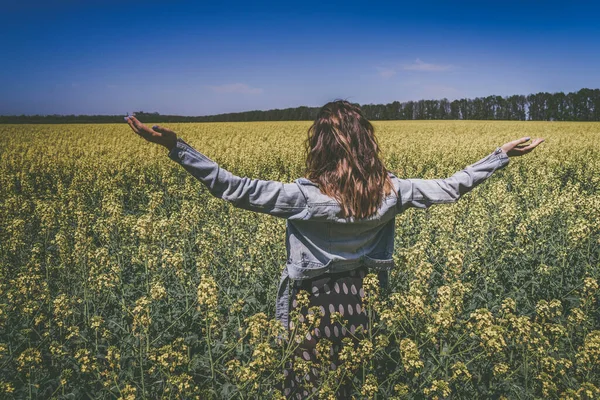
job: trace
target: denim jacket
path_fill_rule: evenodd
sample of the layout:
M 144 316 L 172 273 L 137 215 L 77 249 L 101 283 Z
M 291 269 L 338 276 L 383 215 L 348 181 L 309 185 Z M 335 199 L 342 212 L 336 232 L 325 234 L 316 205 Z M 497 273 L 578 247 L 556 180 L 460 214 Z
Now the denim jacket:
M 286 243 L 287 261 L 280 278 L 276 303 L 276 317 L 287 329 L 289 316 L 289 281 L 313 278 L 325 273 L 348 271 L 364 265 L 378 272 L 382 287 L 387 284 L 388 272 L 394 265 L 393 259 L 395 227 L 395 215 L 410 207 L 425 209 L 435 204 L 453 203 L 486 179 L 495 171 L 504 167 L 509 163 L 509 156 L 499 147 L 482 159 L 445 179 L 402 179 L 389 172 L 398 196 L 393 193 L 385 198 L 377 213 L 364 219 L 344 218 L 337 217 L 340 207 L 337 201 L 321 192 L 318 185 L 305 178 L 299 178 L 291 183 L 254 179 L 234 175 L 185 142 L 182 138 L 178 138 L 176 145 L 168 152 L 168 157 L 178 163 L 207 187 L 212 195 L 230 202 L 233 206 L 286 219 Z

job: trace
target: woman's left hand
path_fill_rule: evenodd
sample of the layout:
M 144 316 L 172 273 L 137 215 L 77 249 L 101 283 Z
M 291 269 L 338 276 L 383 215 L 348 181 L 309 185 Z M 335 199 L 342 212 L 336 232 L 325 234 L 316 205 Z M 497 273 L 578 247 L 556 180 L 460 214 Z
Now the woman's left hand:
M 170 151 L 176 144 L 177 140 L 177 134 L 171 130 L 157 125 L 153 126 L 152 129 L 142 123 L 133 116 L 124 117 L 133 131 L 148 141 L 162 145 Z
M 530 152 L 537 146 L 546 139 L 540 138 L 535 138 L 529 145 L 521 144 L 526 142 L 530 140 L 530 137 L 525 137 L 523 138 L 514 140 L 503 145 L 501 148 L 509 157 L 521 156 Z

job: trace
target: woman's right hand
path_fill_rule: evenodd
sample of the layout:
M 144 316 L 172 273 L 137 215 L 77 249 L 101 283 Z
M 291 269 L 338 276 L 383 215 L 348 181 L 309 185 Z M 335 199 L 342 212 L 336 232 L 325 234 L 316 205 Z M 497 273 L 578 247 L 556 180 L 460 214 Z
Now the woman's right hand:
M 526 154 L 530 152 L 538 145 L 546 139 L 540 138 L 535 138 L 530 144 L 518 146 L 530 140 L 530 137 L 525 137 L 523 138 L 514 140 L 503 145 L 501 148 L 509 157 L 520 156 Z

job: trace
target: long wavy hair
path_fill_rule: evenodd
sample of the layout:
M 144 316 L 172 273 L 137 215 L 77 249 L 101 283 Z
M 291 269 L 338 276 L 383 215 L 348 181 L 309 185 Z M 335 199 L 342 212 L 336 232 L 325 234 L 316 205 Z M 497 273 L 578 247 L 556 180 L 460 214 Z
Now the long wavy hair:
M 306 159 L 306 170 L 305 177 L 318 185 L 321 192 L 337 200 L 341 207 L 340 213 L 342 218 L 352 217 L 359 219 L 373 215 L 381 205 L 384 198 L 393 192 L 397 195 L 387 170 L 379 156 L 380 149 L 374 133 L 374 128 L 365 116 L 359 106 L 343 100 L 336 100 L 326 104 L 320 109 L 314 122 L 308 130 L 308 136 L 305 143 Z

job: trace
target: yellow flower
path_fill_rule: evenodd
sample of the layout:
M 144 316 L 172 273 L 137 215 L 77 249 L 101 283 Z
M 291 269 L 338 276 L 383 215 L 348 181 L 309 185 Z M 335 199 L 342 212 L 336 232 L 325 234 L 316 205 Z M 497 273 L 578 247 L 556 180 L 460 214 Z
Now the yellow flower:
M 413 372 L 417 374 L 419 369 L 423 368 L 424 364 L 420 359 L 420 355 L 416 343 L 410 339 L 405 338 L 400 341 L 400 349 L 401 357 L 404 368 L 407 372 Z
M 363 283 L 363 287 L 365 294 L 365 302 L 374 301 L 378 298 L 380 288 L 379 281 L 377 274 L 369 273 L 364 278 Z
M 14 387 L 12 383 L 8 382 L 1 382 L 0 380 L 0 393 L 3 393 L 10 394 L 14 392 Z
M 218 306 L 218 295 L 217 297 L 218 290 L 216 282 L 213 277 L 209 275 L 203 274 L 199 283 L 197 291 L 197 295 L 198 303 L 199 307 L 204 306 L 208 309 L 211 309 Z
M 165 287 L 159 282 L 155 282 L 152 286 L 150 290 L 150 295 L 153 300 L 160 300 L 166 297 L 167 293 Z
M 299 290 L 296 295 L 297 307 L 299 309 L 307 308 L 309 305 L 309 293 L 305 290 Z
M 462 362 L 458 361 L 451 366 L 451 370 L 453 371 L 453 376 L 452 374 L 451 380 L 468 380 L 472 378 L 472 376 L 468 370 L 466 365 Z
M 368 374 L 365 379 L 365 380 L 361 389 L 361 395 L 365 397 L 363 398 L 369 399 L 373 399 L 374 397 L 377 393 L 378 389 L 378 385 L 377 380 L 375 376 L 371 374 Z
M 504 299 L 502 303 L 501 309 L 504 314 L 515 313 L 516 311 L 516 304 L 515 300 L 509 297 L 509 298 Z
M 432 400 L 437 400 L 441 397 L 446 397 L 450 396 L 451 392 L 448 382 L 441 380 L 434 380 L 429 388 L 425 388 L 423 391 L 425 395 L 431 396 Z
M 79 349 L 75 354 L 75 358 L 79 363 L 81 372 L 89 372 L 92 367 L 92 360 L 90 356 L 90 351 L 87 349 Z
M 494 318 L 489 310 L 483 308 L 471 313 L 470 317 L 476 321 L 474 322 L 470 321 L 467 323 L 467 327 L 472 330 L 471 337 L 479 337 L 482 342 L 484 348 L 489 355 L 502 351 L 507 346 L 503 336 L 505 328 L 494 323 Z
M 111 369 L 116 369 L 120 368 L 120 362 L 121 356 L 120 352 L 118 348 L 114 346 L 110 346 L 107 350 L 106 362 L 107 360 Z
M 170 344 L 165 345 L 157 349 L 151 349 L 148 355 L 149 359 L 155 362 L 162 367 L 162 369 L 174 373 L 177 367 L 185 365 L 189 363 L 188 350 L 188 346 L 183 342 L 184 338 L 177 338 Z
M 119 400 L 135 400 L 137 391 L 136 387 L 128 384 L 122 389 L 121 388 Z
M 152 321 L 150 316 L 150 312 L 149 307 L 151 303 L 149 299 L 145 296 L 143 296 L 136 300 L 136 304 L 132 311 L 133 317 L 132 330 L 138 334 L 140 333 L 138 328 L 148 329 Z
M 572 324 L 576 326 L 580 326 L 583 322 L 587 320 L 587 318 L 584 312 L 579 308 L 573 308 L 567 318 L 568 321 Z
M 542 320 L 550 320 L 561 316 L 562 312 L 562 306 L 561 301 L 557 299 L 554 299 L 549 302 L 542 300 L 539 301 L 536 306 L 536 312 Z
M 104 322 L 103 318 L 100 316 L 96 316 L 98 315 L 91 317 L 91 328 L 97 331 Z
M 584 280 L 584 296 L 589 297 L 593 296 L 598 290 L 599 289 L 599 285 L 596 279 L 594 279 L 590 277 L 586 277 Z
M 495 365 L 493 369 L 494 376 L 497 376 L 502 375 L 507 373 L 509 369 L 509 367 L 507 364 L 503 363 L 499 363 Z
M 17 361 L 17 369 L 20 371 L 37 368 L 41 363 L 42 359 L 41 358 L 41 353 L 39 349 L 30 347 L 26 349 L 18 356 Z
M 584 339 L 584 343 L 580 350 L 576 355 L 577 360 L 580 364 L 592 366 L 600 366 L 600 330 L 595 330 L 588 333 Z
M 394 391 L 395 391 L 398 397 L 402 398 L 408 395 L 409 393 L 410 388 L 405 384 L 396 384 L 394 387 Z

